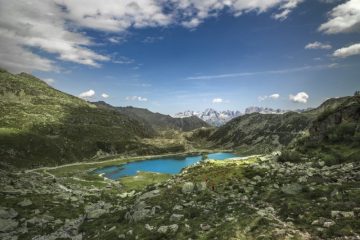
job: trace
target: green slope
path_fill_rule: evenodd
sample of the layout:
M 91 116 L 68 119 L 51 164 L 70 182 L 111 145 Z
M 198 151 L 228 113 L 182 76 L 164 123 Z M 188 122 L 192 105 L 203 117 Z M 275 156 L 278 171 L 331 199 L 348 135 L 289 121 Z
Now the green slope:
M 42 81 L 28 74 L 13 75 L 5 71 L 0 71 L 0 157 L 2 166 L 11 165 L 19 167 L 25 167 L 60 164 L 90 158 L 101 152 L 116 153 L 146 151 L 147 147 L 138 142 L 138 138 L 155 136 L 155 131 L 146 127 L 143 123 L 129 117 L 114 110 L 101 108 L 73 96 L 61 92 L 52 88 Z
M 152 112 L 147 109 L 132 107 L 114 107 L 103 102 L 96 102 L 95 105 L 109 108 L 113 109 L 117 109 L 119 112 L 132 117 L 158 131 L 173 129 L 183 131 L 190 131 L 198 128 L 205 127 L 210 127 L 207 123 L 195 116 L 183 118 L 174 118 L 168 115 L 157 113 Z
M 359 130 L 358 117 L 357 117 L 359 105 L 359 96 L 347 96 L 349 97 L 335 98 L 326 101 L 317 108 L 301 113 L 291 112 L 283 114 L 261 114 L 257 113 L 245 115 L 234 119 L 213 132 L 208 138 L 211 146 L 221 146 L 251 153 L 264 153 L 282 149 L 283 147 L 290 146 L 300 139 L 307 139 L 308 143 L 319 144 L 315 141 L 324 140 L 330 140 L 337 137 L 336 141 L 344 143 L 350 139 L 347 137 L 340 137 L 336 135 L 342 135 L 347 131 L 352 136 Z M 311 142 L 307 137 L 310 132 L 313 137 Z

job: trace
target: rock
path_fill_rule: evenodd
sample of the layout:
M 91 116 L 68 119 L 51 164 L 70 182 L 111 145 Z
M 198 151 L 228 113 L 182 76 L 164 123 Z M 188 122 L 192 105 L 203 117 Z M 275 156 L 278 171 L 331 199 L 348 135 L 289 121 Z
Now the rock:
M 173 224 L 168 226 L 171 232 L 176 233 L 179 227 L 178 224 Z
M 193 192 L 194 188 L 194 184 L 191 182 L 186 182 L 182 187 L 182 192 L 185 194 L 189 194 Z
M 22 207 L 26 207 L 32 205 L 32 201 L 28 199 L 24 199 L 24 200 L 18 203 L 18 205 Z
M 71 197 L 70 198 L 71 203 L 72 202 L 76 202 L 80 200 L 76 197 L 74 196 L 73 196 Z
M 338 219 L 339 218 L 353 218 L 355 215 L 353 211 L 345 212 L 347 211 L 331 211 L 331 217 Z
M 116 226 L 111 227 L 108 231 L 108 232 L 112 231 L 116 229 Z
M 301 183 L 306 183 L 307 181 L 307 177 L 305 176 L 301 176 L 300 178 L 299 176 L 298 182 Z
M 173 208 L 174 211 L 182 211 L 183 210 L 183 206 L 179 205 L 175 205 Z
M 18 222 L 14 220 L 10 219 L 0 219 L 0 232 L 8 232 L 13 230 L 18 227 Z
M 0 218 L 7 219 L 11 218 L 9 219 L 15 218 L 18 214 L 15 210 L 11 208 L 9 209 L 1 207 L 0 208 Z
M 257 174 L 254 178 L 253 176 L 253 180 L 257 181 L 258 182 L 259 182 L 263 179 L 258 175 Z
M 326 221 L 325 223 L 324 221 L 323 227 L 328 228 L 336 224 L 335 223 L 334 221 Z
M 145 224 L 145 229 L 149 231 L 153 231 L 154 229 L 154 227 L 148 224 Z
M 184 217 L 184 215 L 180 214 L 172 214 L 170 217 L 170 221 L 176 222 L 181 221 Z
M 212 227 L 208 224 L 200 224 L 200 226 L 201 230 L 205 231 L 209 231 L 211 228 Z
M 87 213 L 86 218 L 89 219 L 96 219 L 98 218 L 107 212 L 105 209 L 96 209 L 92 211 Z
M 163 234 L 167 233 L 168 229 L 168 226 L 160 226 L 157 231 L 159 233 Z
M 289 184 L 285 185 L 282 187 L 281 188 L 282 192 L 287 193 L 285 194 L 293 195 L 297 194 L 302 190 L 302 186 L 299 184 L 295 183 L 293 184 Z
M 198 191 L 202 191 L 206 190 L 207 186 L 206 182 L 204 181 L 201 182 L 196 184 L 196 188 Z
M 121 234 L 117 236 L 119 237 L 117 238 L 121 239 L 125 239 L 126 238 L 125 234 Z
M 156 197 L 157 196 L 160 194 L 160 190 L 152 190 L 154 191 L 147 192 L 141 195 L 138 199 L 138 200 L 142 201 L 140 200 L 144 200 Z

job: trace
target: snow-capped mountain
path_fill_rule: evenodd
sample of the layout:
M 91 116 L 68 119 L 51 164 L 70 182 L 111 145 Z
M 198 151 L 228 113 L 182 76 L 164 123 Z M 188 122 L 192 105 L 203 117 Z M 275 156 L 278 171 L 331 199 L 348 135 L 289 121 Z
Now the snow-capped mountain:
M 176 118 L 181 118 L 193 116 L 196 116 L 213 126 L 220 126 L 224 124 L 234 118 L 243 115 L 240 111 L 224 110 L 226 111 L 217 111 L 213 109 L 209 108 L 202 112 L 189 110 L 175 114 L 175 115 L 172 116 Z M 289 112 L 289 110 L 277 109 L 262 107 L 253 106 L 245 109 L 245 113 L 244 114 L 259 113 L 264 114 L 282 114 L 288 112 Z M 302 112 L 305 110 L 294 110 L 297 112 Z
M 194 116 L 196 116 L 213 126 L 219 126 L 224 124 L 232 119 L 241 115 L 243 114 L 239 111 L 233 111 L 229 110 L 223 111 L 217 111 L 213 109 L 209 108 L 202 112 L 198 112 L 189 110 L 175 114 L 173 117 L 180 118 Z

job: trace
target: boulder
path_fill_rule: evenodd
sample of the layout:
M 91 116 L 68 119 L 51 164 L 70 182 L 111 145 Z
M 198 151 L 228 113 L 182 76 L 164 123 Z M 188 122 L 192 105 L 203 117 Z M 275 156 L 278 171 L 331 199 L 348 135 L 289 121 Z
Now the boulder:
M 204 181 L 202 182 L 200 182 L 196 184 L 196 188 L 198 191 L 202 191 L 206 190 L 207 186 L 206 182 Z
M 22 207 L 26 207 L 32 205 L 32 201 L 28 199 L 24 199 L 24 200 L 18 203 L 18 205 Z
M 9 219 L 15 218 L 18 214 L 15 210 L 11 208 L 9 209 L 1 207 L 0 208 L 0 218 L 7 219 L 11 218 Z
M 95 210 L 88 212 L 86 216 L 87 219 L 96 219 L 98 218 L 107 212 L 105 209 L 95 209 Z
M 194 188 L 194 183 L 190 182 L 187 182 L 183 184 L 182 188 L 182 192 L 185 194 L 189 194 L 193 192 Z
M 289 184 L 285 185 L 282 187 L 281 188 L 282 192 L 286 193 L 284 194 L 294 195 L 300 193 L 301 189 L 302 191 L 302 186 L 300 184 L 294 183 L 293 184 Z
M 0 219 L 0 232 L 8 232 L 13 230 L 18 227 L 18 222 L 14 220 L 10 219 Z
M 173 225 L 169 225 L 168 227 L 171 232 L 176 233 L 179 227 L 178 224 L 171 224 Z
M 139 201 L 148 199 L 153 198 L 159 195 L 160 194 L 160 190 L 152 190 L 154 191 L 147 192 L 141 195 L 138 199 Z
M 163 234 L 167 233 L 168 229 L 168 226 L 160 226 L 157 231 L 159 233 Z
M 331 211 L 331 217 L 339 219 L 337 218 L 353 218 L 355 215 L 353 211 L 348 211 L 350 212 L 344 211 Z
M 209 231 L 211 228 L 212 227 L 208 224 L 200 224 L 200 226 L 201 230 L 205 231 Z
M 153 231 L 154 229 L 154 227 L 148 224 L 145 224 L 145 229 L 149 231 Z
M 176 222 L 181 221 L 184 217 L 184 215 L 180 214 L 172 214 L 170 217 L 170 221 Z

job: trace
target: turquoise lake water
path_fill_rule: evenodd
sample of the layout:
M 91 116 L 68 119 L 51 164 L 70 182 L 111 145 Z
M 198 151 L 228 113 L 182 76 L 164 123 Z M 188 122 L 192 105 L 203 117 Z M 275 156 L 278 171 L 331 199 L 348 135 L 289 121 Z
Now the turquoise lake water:
M 132 162 L 122 165 L 103 167 L 105 168 L 96 169 L 94 172 L 98 174 L 104 174 L 104 177 L 115 180 L 125 176 L 131 176 L 135 175 L 139 171 L 158 172 L 160 173 L 175 174 L 179 173 L 183 168 L 198 162 L 203 158 L 200 154 L 195 156 L 180 157 L 178 158 L 174 157 L 155 159 L 151 159 Z M 220 152 L 218 153 L 207 154 L 209 159 L 222 160 L 239 156 L 232 153 L 224 153 Z

